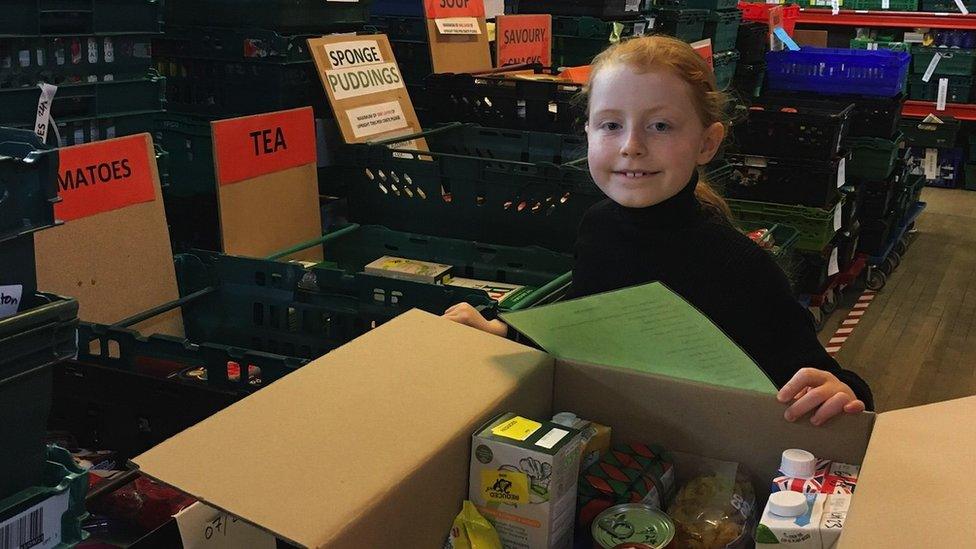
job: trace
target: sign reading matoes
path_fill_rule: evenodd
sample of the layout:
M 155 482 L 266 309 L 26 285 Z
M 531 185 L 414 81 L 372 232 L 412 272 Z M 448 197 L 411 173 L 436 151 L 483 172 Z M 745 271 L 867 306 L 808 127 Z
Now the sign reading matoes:
M 153 169 L 147 152 L 145 135 L 137 135 L 125 138 L 61 148 L 58 178 L 60 202 L 55 204 L 55 217 L 67 221 L 75 220 L 141 203 L 155 201 Z
M 308 43 L 344 139 L 348 143 L 375 141 L 422 131 L 404 84 L 401 73 L 385 35 L 347 36 L 349 35 L 309 39 Z

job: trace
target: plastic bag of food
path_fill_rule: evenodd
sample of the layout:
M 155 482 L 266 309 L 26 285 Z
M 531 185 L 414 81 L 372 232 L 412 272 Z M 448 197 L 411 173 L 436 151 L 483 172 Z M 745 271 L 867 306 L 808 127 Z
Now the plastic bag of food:
M 444 545 L 444 549 L 501 549 L 501 542 L 494 528 L 478 511 L 472 502 L 464 500 L 461 512 L 455 518 L 452 528 Z
M 687 454 L 674 453 L 675 467 L 680 488 L 668 510 L 668 514 L 674 523 L 676 532 L 672 547 L 676 549 L 736 549 L 748 546 L 755 517 L 755 493 L 749 478 L 740 468 L 737 463 L 720 461 Z

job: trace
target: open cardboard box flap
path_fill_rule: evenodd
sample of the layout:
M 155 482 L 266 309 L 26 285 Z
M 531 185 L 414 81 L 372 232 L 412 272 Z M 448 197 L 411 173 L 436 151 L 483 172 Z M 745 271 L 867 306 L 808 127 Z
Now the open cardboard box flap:
M 506 410 L 541 419 L 564 409 L 612 426 L 615 439 L 660 443 L 673 450 L 740 462 L 754 477 L 761 496 L 775 472 L 782 449 L 798 447 L 847 463 L 865 463 L 842 543 L 843 547 L 916 547 L 920 539 L 959 548 L 969 542 L 974 477 L 963 470 L 976 450 L 973 434 L 959 435 L 976 413 L 976 398 L 880 415 L 873 438 L 874 414 L 836 418 L 828 428 L 815 428 L 806 423 L 788 424 L 782 419 L 783 407 L 772 396 L 704 385 L 625 370 L 556 360 L 540 352 L 419 311 L 411 311 L 347 344 L 132 460 L 143 472 L 294 543 L 310 547 L 439 547 L 466 496 L 471 433 L 491 417 Z

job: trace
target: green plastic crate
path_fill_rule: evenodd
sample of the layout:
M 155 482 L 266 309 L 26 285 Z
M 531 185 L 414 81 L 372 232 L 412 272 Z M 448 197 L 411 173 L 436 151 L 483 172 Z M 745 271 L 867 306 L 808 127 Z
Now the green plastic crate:
M 315 32 L 338 31 L 352 31 L 361 29 L 368 22 L 371 0 L 359 0 L 355 2 L 342 2 L 311 0 L 166 0 L 165 19 L 168 25 L 215 26 L 241 28 L 260 28 L 278 31 L 310 31 Z
M 713 66 L 716 78 L 716 82 L 718 90 L 726 90 L 731 84 L 736 71 L 736 68 L 739 57 L 739 52 L 733 51 L 718 53 L 713 56 Z
M 58 200 L 58 178 L 59 151 L 42 143 L 39 137 L 30 130 L 0 128 L 0 242 L 55 225 L 54 205 Z
M 728 200 L 734 219 L 740 223 L 778 223 L 794 227 L 800 233 L 795 247 L 799 250 L 820 252 L 828 244 L 839 229 L 837 222 L 840 218 L 844 200 L 839 201 L 833 210 L 738 200 Z
M 553 49 L 553 64 L 559 66 L 576 66 L 589 64 L 595 56 L 611 45 L 627 38 L 643 35 L 651 29 L 647 19 L 638 19 L 618 21 L 606 21 L 591 17 L 552 16 Z
M 532 291 L 514 295 L 498 304 L 501 310 L 521 309 L 543 302 L 551 302 L 564 293 L 570 281 L 573 262 L 571 255 L 553 252 L 537 247 L 524 248 L 495 245 L 395 231 L 379 226 L 350 225 L 308 243 L 304 243 L 290 250 L 296 250 L 300 246 L 314 247 L 321 243 L 324 261 L 312 273 L 331 270 L 345 276 L 357 276 L 369 281 L 370 286 L 387 290 L 390 279 L 361 273 L 366 265 L 385 255 L 450 265 L 454 267 L 452 276 L 525 286 Z
M 976 50 L 949 48 L 926 47 L 915 45 L 911 51 L 913 57 L 912 64 L 912 70 L 914 74 L 924 74 L 935 55 L 940 54 L 942 58 L 935 69 L 933 75 L 939 75 L 972 76 L 976 65 Z
M 138 79 L 144 77 L 152 66 L 151 51 L 152 35 L 82 35 L 78 36 L 41 36 L 0 38 L 0 62 L 5 66 L 0 72 L 0 88 L 34 87 L 40 81 L 58 85 L 94 81 Z
M 656 33 L 669 35 L 690 43 L 703 39 L 705 23 L 709 12 L 705 10 L 664 8 L 651 8 L 650 14 L 654 21 L 653 29 Z
M 197 195 L 214 194 L 216 189 L 211 129 L 209 119 L 168 113 L 162 113 L 155 118 L 153 131 L 154 141 L 169 153 L 169 167 L 171 182 L 167 191 L 168 195 L 189 197 Z
M 943 124 L 928 123 L 916 118 L 903 118 L 899 124 L 899 129 L 904 135 L 909 146 L 915 147 L 944 148 L 951 148 L 955 146 L 961 125 L 958 120 L 948 117 L 942 117 Z
M 739 26 L 742 20 L 742 11 L 735 9 L 728 11 L 714 11 L 709 13 L 705 24 L 704 37 L 712 39 L 712 46 L 714 51 L 725 51 L 735 49 Z
M 863 38 L 855 38 L 850 41 L 850 49 L 873 50 L 883 50 L 903 52 L 911 53 L 911 44 L 903 42 L 882 41 Z
M 887 179 L 894 169 L 900 153 L 904 147 L 905 141 L 904 135 L 899 133 L 892 139 L 887 139 L 868 137 L 849 137 L 844 140 L 842 146 L 852 154 L 846 165 L 847 182 L 880 181 Z
M 41 35 L 91 34 L 130 34 L 161 33 L 162 3 L 158 0 L 6 0 L 3 4 L 3 15 L 0 19 L 0 35 L 36 36 Z
M 652 3 L 656 6 L 665 7 L 674 7 L 696 9 L 700 9 L 716 11 L 735 9 L 738 4 L 738 0 L 657 0 Z M 647 3 L 650 4 L 649 0 Z
M 406 85 L 416 108 L 422 108 L 421 101 L 417 100 L 423 98 L 423 94 L 419 95 L 412 92 L 411 88 L 422 90 L 424 80 L 428 75 L 433 74 L 432 62 L 430 56 L 428 42 L 391 41 L 391 47 Z M 555 49 L 553 60 L 555 61 Z
M 73 547 L 89 536 L 82 528 L 82 522 L 89 517 L 85 507 L 85 497 L 88 491 L 88 473 L 75 464 L 71 455 L 64 449 L 49 445 L 41 458 L 41 478 L 37 483 L 15 494 L 0 499 L 0 532 L 9 537 L 0 536 L 0 541 L 22 538 L 40 541 L 35 545 L 55 549 L 64 549 Z M 25 544 L 16 547 L 29 547 Z
M 971 162 L 976 163 L 976 133 L 970 127 L 970 132 L 968 135 L 968 161 Z
M 924 101 L 938 101 L 939 80 L 945 77 L 948 81 L 946 99 L 947 103 L 969 103 L 972 95 L 973 76 L 933 76 L 929 82 L 922 82 L 922 75 L 915 74 L 910 76 L 908 83 L 909 99 Z
M 921 0 L 921 11 L 929 12 L 952 13 L 960 13 L 960 10 L 954 0 Z M 970 13 L 976 12 L 976 1 L 972 0 L 964 0 L 963 4 Z
M 967 163 L 965 166 L 965 179 L 964 188 L 967 190 L 976 191 L 976 163 Z
M 148 113 L 162 110 L 165 102 L 165 79 L 154 76 L 150 76 L 146 78 L 103 82 L 67 84 L 59 87 L 52 103 L 51 115 L 56 121 L 70 119 L 104 117 L 118 115 Z M 0 89 L 0 125 L 16 126 L 35 122 L 41 89 L 35 88 L 22 88 Z
M 72 357 L 77 351 L 76 334 L 78 303 L 74 299 L 34 292 L 23 294 L 18 314 L 0 319 L 0 382 L 0 438 L 3 442 L 4 452 L 0 454 L 0 499 L 40 483 L 43 471 L 46 424 L 51 402 L 51 364 Z
M 919 7 L 919 0 L 843 0 L 843 8 L 847 9 L 856 10 L 887 11 L 918 11 Z

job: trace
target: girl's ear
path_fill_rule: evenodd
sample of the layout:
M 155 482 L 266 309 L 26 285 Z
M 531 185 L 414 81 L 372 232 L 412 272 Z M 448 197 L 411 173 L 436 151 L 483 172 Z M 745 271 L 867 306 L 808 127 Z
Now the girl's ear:
M 711 161 L 717 152 L 725 136 L 725 126 L 720 122 L 716 122 L 705 129 L 703 136 L 701 148 L 698 157 L 698 165 L 704 165 Z

